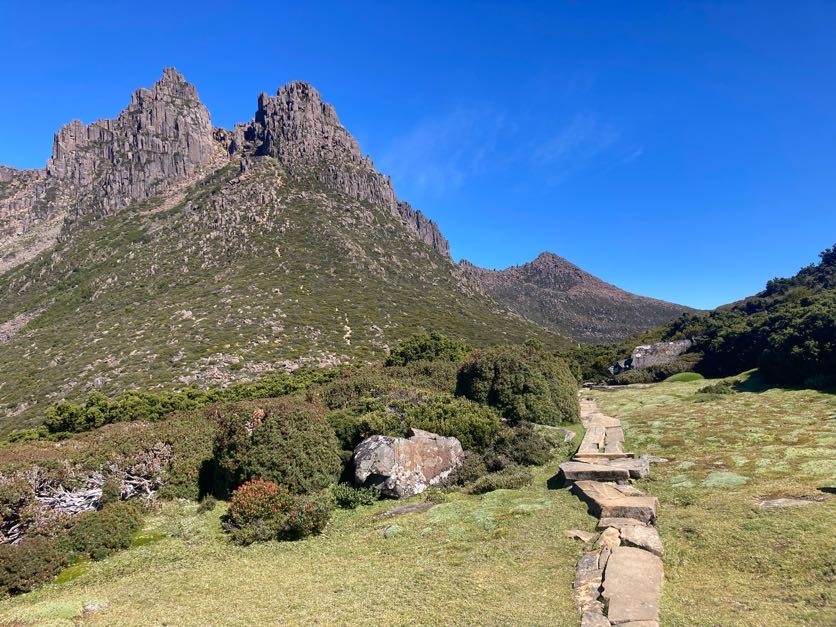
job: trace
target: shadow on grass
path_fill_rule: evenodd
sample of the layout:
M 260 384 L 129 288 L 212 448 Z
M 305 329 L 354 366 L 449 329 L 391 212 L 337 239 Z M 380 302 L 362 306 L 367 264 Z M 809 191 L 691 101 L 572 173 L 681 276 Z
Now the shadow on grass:
M 735 381 L 733 385 L 734 389 L 739 392 L 761 393 L 773 389 L 792 391 L 811 389 L 827 394 L 836 394 L 836 386 L 831 383 L 826 383 L 823 385 L 791 385 L 768 382 L 758 371 L 754 371 L 751 375 L 742 379 Z

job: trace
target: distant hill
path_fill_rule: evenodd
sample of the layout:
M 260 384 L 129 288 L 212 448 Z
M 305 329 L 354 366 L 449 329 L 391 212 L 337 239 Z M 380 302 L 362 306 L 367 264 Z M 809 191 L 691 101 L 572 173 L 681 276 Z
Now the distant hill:
M 486 293 L 515 312 L 545 327 L 579 341 L 590 343 L 604 343 L 618 341 L 669 321 L 683 313 L 694 310 L 683 306 L 630 293 L 603 281 L 553 253 L 543 252 L 532 262 L 502 270 L 486 270 L 464 261 L 461 265 L 468 277 Z

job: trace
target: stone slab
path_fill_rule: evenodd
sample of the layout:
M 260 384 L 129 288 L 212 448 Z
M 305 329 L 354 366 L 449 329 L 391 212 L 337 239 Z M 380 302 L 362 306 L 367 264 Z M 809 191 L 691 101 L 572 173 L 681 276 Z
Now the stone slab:
M 573 461 L 561 463 L 559 467 L 562 475 L 566 481 L 590 480 L 605 481 L 625 481 L 629 479 L 630 475 L 629 470 L 622 467 Z
M 634 525 L 626 526 L 619 531 L 621 535 L 620 540 L 623 545 L 630 546 L 648 551 L 660 557 L 663 555 L 664 551 L 662 542 L 656 527 Z
M 646 524 L 633 518 L 601 518 L 597 524 L 597 529 L 602 530 L 606 529 L 608 527 L 612 527 L 621 530 L 627 526 L 646 526 Z
M 647 551 L 630 547 L 621 546 L 614 549 L 609 559 L 604 573 L 603 596 L 608 602 L 607 616 L 611 623 L 616 625 L 639 621 L 659 621 L 659 602 L 661 594 L 663 574 L 663 566 L 660 558 Z
M 603 577 L 603 570 L 599 565 L 599 552 L 591 552 L 582 556 L 577 565 L 575 580 L 573 586 L 573 599 L 576 606 L 582 613 L 589 611 L 602 613 L 603 609 L 603 604 L 600 599 L 600 593 Z
M 616 427 L 610 427 L 606 428 L 606 438 L 607 442 L 613 441 L 624 442 L 624 434 L 623 429 L 620 425 Z
M 581 627 L 611 627 L 611 623 L 601 612 L 593 611 L 588 611 L 583 613 L 581 620 Z
M 593 513 L 600 518 L 633 518 L 645 523 L 651 523 L 655 521 L 658 501 L 655 497 L 639 496 L 625 496 L 624 492 L 630 486 L 616 486 L 611 484 L 585 480 L 575 482 L 572 489 L 577 496 L 588 503 Z
M 581 530 L 577 529 L 568 529 L 563 531 L 564 536 L 572 539 L 576 539 L 586 543 L 590 542 L 598 536 L 598 534 L 591 532 Z
M 619 419 L 602 414 L 598 412 L 593 412 L 584 419 L 581 420 L 585 427 L 597 427 L 610 428 L 621 427 L 621 422 Z
M 625 458 L 623 459 L 614 459 L 609 461 L 608 464 L 613 467 L 624 468 L 629 472 L 630 478 L 637 479 L 642 479 L 648 477 L 650 473 L 650 463 L 648 460 L 641 458 L 635 458 L 629 459 Z

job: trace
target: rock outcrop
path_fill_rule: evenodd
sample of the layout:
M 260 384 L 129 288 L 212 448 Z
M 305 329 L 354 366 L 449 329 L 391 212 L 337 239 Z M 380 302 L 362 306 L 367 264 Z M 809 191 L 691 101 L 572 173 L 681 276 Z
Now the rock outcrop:
M 63 127 L 55 136 L 52 155 L 46 167 L 47 177 L 69 185 L 76 195 L 72 208 L 73 215 L 107 214 L 126 206 L 133 201 L 148 199 L 160 193 L 177 181 L 194 175 L 201 166 L 218 157 L 219 147 L 214 138 L 209 112 L 199 99 L 196 89 L 172 68 L 167 68 L 158 82 L 150 89 L 139 89 L 133 94 L 130 105 L 113 120 L 100 120 L 88 125 L 76 120 Z
M 248 154 L 274 157 L 290 175 L 306 178 L 311 177 L 320 184 L 359 201 L 386 208 L 403 222 L 417 238 L 445 256 L 449 256 L 449 245 L 435 223 L 409 205 L 397 199 L 390 178 L 378 172 L 368 156 L 363 155 L 355 139 L 341 124 L 333 106 L 323 101 L 318 91 L 308 83 L 297 81 L 281 87 L 274 96 L 260 94 L 254 120 L 250 124 L 239 125 L 226 137 L 230 154 Z
M 453 437 L 445 437 L 417 429 L 411 429 L 409 439 L 378 435 L 371 436 L 359 444 L 354 450 L 355 481 L 359 484 L 377 489 L 383 495 L 398 498 L 413 496 L 442 481 L 464 462 L 464 453 L 459 440 Z
M 647 368 L 652 366 L 665 365 L 674 361 L 692 347 L 693 343 L 689 338 L 675 341 L 655 343 L 648 345 L 641 345 L 634 348 L 630 357 L 612 364 L 609 368 L 610 373 L 614 375 L 627 370 Z

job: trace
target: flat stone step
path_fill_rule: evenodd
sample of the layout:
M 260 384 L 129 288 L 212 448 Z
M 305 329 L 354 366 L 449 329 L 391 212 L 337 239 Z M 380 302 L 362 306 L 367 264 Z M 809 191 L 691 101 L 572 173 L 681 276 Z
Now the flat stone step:
M 656 528 L 651 526 L 626 526 L 620 530 L 620 540 L 623 545 L 634 547 L 648 551 L 660 557 L 663 555 L 664 551 L 662 541 Z
M 633 518 L 600 518 L 596 527 L 599 530 L 603 530 L 609 527 L 612 527 L 621 530 L 627 526 L 645 526 L 647 524 Z
M 563 478 L 567 481 L 589 480 L 606 481 L 627 481 L 630 476 L 629 469 L 601 464 L 597 464 L 574 461 L 561 463 L 559 467 Z
M 586 432 L 578 450 L 578 454 L 585 453 L 596 453 L 603 450 L 606 432 L 606 429 L 602 427 L 590 427 Z
M 608 428 L 621 427 L 621 420 L 599 413 L 592 413 L 582 420 L 582 424 L 588 428 L 592 426 Z
M 617 467 L 625 469 L 629 472 L 630 478 L 636 479 L 640 479 L 648 477 L 650 473 L 650 463 L 647 459 L 641 458 L 626 458 L 622 459 L 614 459 L 609 461 L 608 466 Z
M 658 503 L 657 497 L 639 496 L 641 493 L 633 488 L 628 490 L 629 486 L 620 486 L 589 480 L 581 480 L 574 483 L 572 489 L 577 496 L 589 504 L 591 510 L 598 518 L 633 518 L 645 523 L 655 522 Z M 637 494 L 628 496 L 624 493 Z
M 659 621 L 659 604 L 661 593 L 663 574 L 663 566 L 659 557 L 647 551 L 631 547 L 619 546 L 612 551 L 604 571 L 603 596 L 607 601 L 607 618 L 612 624 L 619 625 L 639 621 Z
M 617 453 L 595 452 L 581 452 L 580 448 L 573 458 L 576 461 L 598 462 L 602 460 L 625 459 L 631 459 L 635 457 L 634 453 L 626 452 Z

